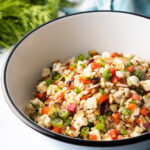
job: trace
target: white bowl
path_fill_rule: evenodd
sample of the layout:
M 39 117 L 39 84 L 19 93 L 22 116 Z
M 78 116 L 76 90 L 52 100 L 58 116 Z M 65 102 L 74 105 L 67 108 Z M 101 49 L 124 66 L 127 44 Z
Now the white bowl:
M 18 117 L 28 125 L 39 132 L 48 136 L 51 138 L 70 143 L 78 145 L 90 146 L 94 146 L 98 147 L 97 150 L 101 147 L 116 146 L 121 146 L 123 149 L 128 147 L 124 145 L 129 143 L 129 148 L 131 145 L 133 150 L 137 145 L 143 149 L 144 144 L 146 148 L 150 147 L 147 143 L 150 142 L 150 133 L 146 133 L 139 136 L 138 137 L 115 141 L 87 141 L 63 136 L 52 132 L 39 126 L 35 123 L 26 117 L 24 113 L 24 109 L 27 102 L 31 97 L 31 93 L 37 82 L 40 77 L 41 70 L 45 67 L 49 67 L 54 60 L 59 59 L 63 61 L 73 56 L 76 56 L 80 53 L 87 53 L 88 50 L 95 49 L 99 51 L 99 52 L 106 51 L 112 52 L 116 51 L 120 53 L 133 53 L 150 61 L 150 20 L 145 17 L 125 13 L 121 12 L 112 12 L 102 11 L 100 12 L 88 12 L 76 14 L 65 17 L 63 17 L 47 23 L 39 27 L 28 34 L 15 46 L 8 58 L 6 62 L 3 74 L 3 84 L 4 94 L 9 105 L 13 111 Z M 115 147 L 116 150 L 119 147 Z

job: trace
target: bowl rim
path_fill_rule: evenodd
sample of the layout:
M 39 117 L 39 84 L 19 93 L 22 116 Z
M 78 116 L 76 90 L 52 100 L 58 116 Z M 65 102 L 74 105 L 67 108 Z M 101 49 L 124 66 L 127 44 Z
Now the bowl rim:
M 143 18 L 150 20 L 150 18 L 145 16 L 134 13 L 121 11 L 120 11 L 101 10 L 97 11 L 88 11 L 80 12 L 72 14 L 65 16 L 63 16 L 47 22 L 39 26 L 28 33 L 24 36 L 22 38 L 14 47 L 6 60 L 4 67 L 3 76 L 2 75 L 3 93 L 4 91 L 6 98 L 5 96 L 6 101 L 10 108 L 18 118 L 24 122 L 27 125 L 33 129 L 49 137 L 59 141 L 77 145 L 84 146 L 100 147 L 121 146 L 125 145 L 134 144 L 138 142 L 141 142 L 150 139 L 150 133 L 146 133 L 142 134 L 139 136 L 125 139 L 108 141 L 95 141 L 85 140 L 77 138 L 73 138 L 68 136 L 63 136 L 65 135 L 55 133 L 47 129 L 40 126 L 34 122 L 30 119 L 26 117 L 26 115 L 19 110 L 11 97 L 11 95 L 9 92 L 7 85 L 7 80 L 6 78 L 7 70 L 11 57 L 19 45 L 31 34 L 41 28 L 51 23 L 64 18 L 68 18 L 74 16 L 85 14 L 98 13 L 113 13 L 126 14 Z

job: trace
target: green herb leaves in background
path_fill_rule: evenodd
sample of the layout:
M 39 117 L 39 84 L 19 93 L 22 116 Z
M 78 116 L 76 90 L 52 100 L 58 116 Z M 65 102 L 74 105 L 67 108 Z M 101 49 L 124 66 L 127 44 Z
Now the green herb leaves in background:
M 27 33 L 38 26 L 44 23 L 57 17 L 58 17 L 58 13 L 61 8 L 65 7 L 69 7 L 74 5 L 75 4 L 67 1 L 69 0 L 0 0 L 0 47 L 5 47 L 10 48 L 8 47 L 14 44 L 19 40 Z

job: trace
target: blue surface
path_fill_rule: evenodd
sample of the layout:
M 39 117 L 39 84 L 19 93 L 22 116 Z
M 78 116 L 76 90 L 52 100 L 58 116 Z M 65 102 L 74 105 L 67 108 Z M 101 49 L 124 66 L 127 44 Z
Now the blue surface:
M 66 14 L 70 14 L 78 12 L 86 11 L 97 10 L 113 10 L 129 12 L 140 14 L 145 16 L 150 17 L 150 0 L 71 0 L 77 3 L 77 5 L 75 7 L 71 8 L 64 8 L 62 11 Z

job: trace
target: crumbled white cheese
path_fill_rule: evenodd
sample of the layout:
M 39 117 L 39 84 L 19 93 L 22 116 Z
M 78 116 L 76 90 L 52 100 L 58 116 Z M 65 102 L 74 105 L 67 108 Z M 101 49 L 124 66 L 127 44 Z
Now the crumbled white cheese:
M 43 78 L 49 76 L 50 74 L 50 69 L 48 68 L 44 68 L 42 71 L 41 77 Z
M 53 66 L 53 71 L 59 71 L 61 69 L 62 65 L 61 63 L 54 63 Z
M 96 135 L 97 136 L 97 140 L 101 140 L 101 136 L 100 131 L 95 129 L 95 130 L 90 131 L 89 134 L 90 135 Z
M 139 79 L 135 76 L 131 76 L 127 78 L 127 82 L 129 86 L 132 86 L 133 85 L 138 87 L 139 85 Z
M 83 70 L 83 74 L 87 77 L 93 77 L 95 73 L 96 72 L 92 72 L 91 65 L 90 63 L 88 66 L 89 67 L 87 67 Z
M 140 81 L 140 85 L 142 86 L 145 91 L 150 91 L 150 80 L 143 80 L 145 81 Z
M 124 78 L 125 76 L 125 72 L 121 71 L 116 71 L 116 76 L 120 78 Z
M 108 58 L 110 57 L 110 53 L 108 52 L 103 52 L 101 56 L 102 56 L 103 59 Z
M 50 85 L 47 90 L 47 95 L 51 95 L 55 94 L 55 90 L 57 86 L 55 85 Z
M 84 106 L 88 109 L 97 108 L 97 101 L 95 97 L 90 97 L 92 98 L 88 98 L 85 104 L 87 106 Z
M 38 92 L 42 93 L 47 92 L 47 86 L 45 81 L 41 82 L 36 86 L 38 87 L 36 87 Z
M 124 69 L 125 67 L 125 62 L 123 60 L 116 58 L 115 58 L 113 63 L 116 67 L 118 69 Z
M 86 126 L 88 123 L 87 118 L 83 117 L 84 116 L 79 116 L 75 121 L 73 125 L 74 126 L 76 130 L 81 130 L 79 129 L 83 126 Z
M 49 128 L 51 125 L 51 121 L 50 117 L 46 114 L 41 116 L 38 118 L 38 124 L 43 127 Z

